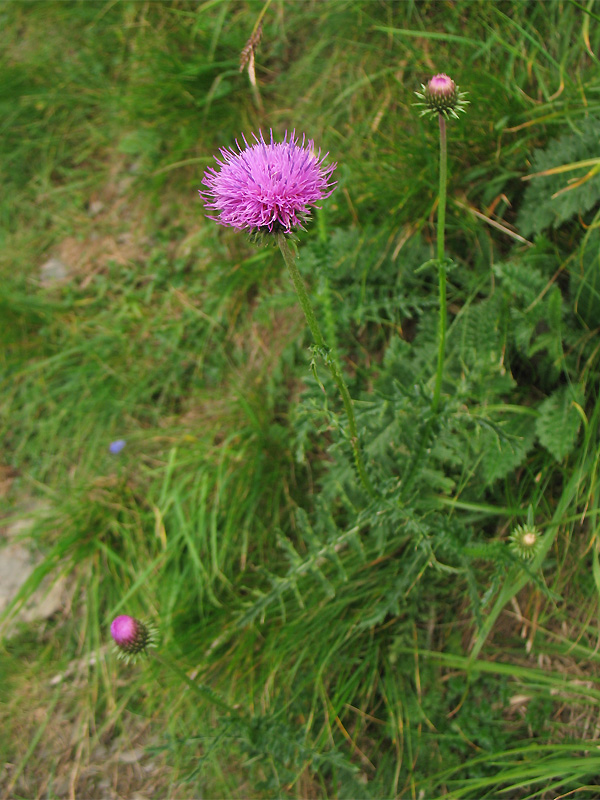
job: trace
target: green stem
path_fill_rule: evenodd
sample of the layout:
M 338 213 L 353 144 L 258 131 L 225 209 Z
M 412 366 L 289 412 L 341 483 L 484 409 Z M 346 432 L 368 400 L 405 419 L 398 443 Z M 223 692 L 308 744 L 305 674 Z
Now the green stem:
M 207 701 L 221 710 L 226 711 L 238 718 L 240 714 L 232 707 L 220 698 L 216 692 L 211 687 L 198 683 L 190 678 L 182 668 L 169 659 L 153 651 L 151 651 L 151 657 L 162 665 L 175 673 L 181 681 L 187 685 L 191 690 L 203 700 Z
M 444 116 L 439 114 L 440 144 L 439 194 L 438 209 L 437 250 L 439 285 L 439 307 L 440 311 L 438 333 L 438 357 L 432 408 L 434 414 L 438 410 L 440 399 L 443 368 L 444 364 L 447 321 L 446 294 L 446 272 L 444 247 L 447 177 L 447 151 L 446 122 Z
M 348 420 L 350 439 L 356 466 L 360 479 L 365 489 L 373 499 L 378 496 L 367 475 L 359 445 L 358 434 L 352 400 L 338 364 L 334 357 L 324 359 L 340 392 Z M 288 241 L 284 233 L 278 233 L 277 241 L 291 276 L 294 287 L 315 343 L 318 347 L 327 351 L 327 345 L 320 329 L 304 284 L 303 280 L 296 264 L 296 259 L 290 248 Z

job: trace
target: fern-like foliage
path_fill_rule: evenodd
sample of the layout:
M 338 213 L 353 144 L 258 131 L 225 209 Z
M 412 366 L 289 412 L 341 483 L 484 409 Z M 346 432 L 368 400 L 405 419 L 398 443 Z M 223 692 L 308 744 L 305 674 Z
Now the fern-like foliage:
M 318 592 L 320 596 L 330 599 L 335 595 L 334 584 L 347 582 L 348 576 L 340 554 L 350 550 L 361 565 L 366 557 L 360 537 L 360 526 L 356 525 L 347 530 L 338 529 L 331 511 L 323 501 L 317 501 L 318 513 L 315 517 L 315 526 L 303 508 L 297 508 L 296 517 L 298 542 L 294 542 L 281 533 L 277 541 L 288 567 L 283 575 L 262 570 L 270 585 L 270 590 L 256 589 L 237 623 L 242 627 L 258 619 L 263 620 L 272 606 L 277 608 L 283 619 L 287 615 L 286 607 L 290 597 L 295 597 L 298 608 L 303 608 L 306 582 L 310 583 L 313 592 Z
M 559 462 L 574 449 L 579 428 L 581 424 L 581 417 L 576 406 L 580 406 L 584 401 L 583 390 L 579 387 L 563 386 L 551 394 L 539 407 L 539 416 L 536 422 L 536 431 L 542 444 L 553 456 Z
M 563 330 L 562 321 L 564 313 L 562 294 L 556 285 L 551 283 L 539 268 L 533 265 L 509 261 L 496 265 L 494 270 L 501 283 L 506 309 L 506 332 L 513 354 L 523 363 L 528 365 L 528 382 L 534 377 L 538 377 L 546 390 L 552 388 L 556 383 L 563 367 Z
M 435 299 L 425 290 L 429 285 L 432 275 L 416 272 L 420 265 L 431 257 L 430 250 L 419 237 L 412 237 L 394 258 L 387 245 L 382 253 L 381 232 L 373 229 L 361 233 L 355 229 L 335 229 L 326 243 L 316 240 L 309 241 L 302 251 L 302 271 L 310 276 L 319 319 L 324 320 L 329 347 L 334 348 L 340 331 L 373 323 L 388 329 L 390 325 L 399 326 L 407 319 L 419 318 L 425 309 L 435 307 Z
M 480 449 L 482 469 L 486 484 L 490 485 L 495 481 L 506 476 L 513 470 L 520 466 L 533 446 L 535 438 L 535 431 L 529 409 L 523 409 L 523 413 L 517 415 L 513 414 L 507 415 L 507 419 L 495 424 L 479 424 L 480 432 L 477 445 Z
M 570 269 L 570 289 L 573 300 L 575 312 L 588 328 L 597 328 L 600 323 L 600 233 L 597 229 L 592 231 L 585 239 L 579 251 L 577 259 Z
M 551 227 L 555 228 L 577 215 L 591 211 L 600 201 L 600 173 L 588 173 L 591 165 L 586 167 L 551 175 L 541 175 L 530 178 L 518 216 L 518 226 L 522 234 L 527 236 L 541 232 Z M 532 173 L 539 173 L 559 167 L 598 157 L 598 128 L 600 123 L 598 117 L 591 117 L 580 124 L 578 130 L 572 133 L 565 134 L 554 140 L 543 150 L 539 149 L 534 151 L 531 168 Z M 569 180 L 574 177 L 578 179 L 576 185 L 570 185 Z M 587 177 L 586 173 L 590 174 L 587 180 L 580 180 Z
M 478 303 L 472 304 L 465 309 L 456 323 L 452 337 L 451 346 L 456 341 L 455 350 L 459 360 L 470 367 L 479 365 L 484 354 L 487 363 L 497 363 L 500 353 L 501 340 L 499 326 L 501 319 L 501 297 L 493 296 Z

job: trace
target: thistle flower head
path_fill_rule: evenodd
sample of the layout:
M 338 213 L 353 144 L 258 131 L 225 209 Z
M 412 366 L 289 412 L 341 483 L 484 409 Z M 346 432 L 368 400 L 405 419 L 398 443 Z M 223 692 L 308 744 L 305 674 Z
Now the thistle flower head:
M 422 101 L 414 105 L 419 106 L 424 106 L 424 110 L 420 112 L 420 116 L 428 115 L 435 116 L 440 114 L 446 118 L 452 117 L 458 120 L 458 112 L 465 112 L 467 103 L 465 92 L 460 92 L 459 88 L 451 78 L 443 72 L 431 78 L 427 84 L 421 86 L 421 92 L 415 92 L 416 96 Z
M 539 551 L 540 538 L 539 533 L 533 524 L 527 523 L 516 527 L 511 534 L 509 538 L 509 546 L 514 553 L 524 560 L 531 560 L 536 556 Z
M 219 169 L 207 168 L 202 183 L 208 188 L 199 193 L 207 208 L 216 211 L 217 215 L 209 218 L 223 225 L 256 234 L 285 232 L 289 236 L 296 227 L 302 228 L 310 216 L 310 206 L 331 195 L 337 184 L 330 179 L 337 164 L 324 165 L 320 150 L 315 152 L 314 141 L 297 138 L 294 130 L 288 137 L 287 131 L 282 142 L 275 142 L 271 130 L 270 143 L 265 142 L 261 131 L 259 139 L 254 135 L 254 143 L 249 144 L 243 136 L 245 148 L 241 148 L 236 140 L 238 151 L 227 148 L 220 149 L 221 159 L 215 156 Z
M 146 655 L 149 648 L 156 647 L 157 631 L 153 626 L 146 624 L 135 618 L 128 615 L 120 615 L 112 621 L 110 630 L 118 657 L 127 663 L 131 661 L 135 662 L 138 658 Z

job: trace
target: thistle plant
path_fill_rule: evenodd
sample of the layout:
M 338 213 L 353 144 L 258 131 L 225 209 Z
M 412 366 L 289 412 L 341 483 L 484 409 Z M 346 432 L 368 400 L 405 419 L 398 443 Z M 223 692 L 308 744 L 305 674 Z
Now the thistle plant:
M 414 105 L 425 107 L 420 116 L 438 117 L 440 137 L 439 185 L 437 231 L 437 259 L 439 286 L 439 306 L 438 351 L 437 365 L 432 407 L 434 414 L 438 410 L 440 401 L 442 377 L 444 362 L 447 325 L 446 292 L 446 279 L 448 266 L 445 259 L 445 224 L 447 181 L 447 145 L 446 122 L 449 118 L 458 119 L 459 112 L 465 112 L 468 103 L 465 99 L 465 93 L 461 92 L 453 80 L 444 73 L 433 76 L 426 85 L 422 85 L 421 92 L 415 92 L 421 102 Z
M 210 218 L 222 225 L 245 231 L 255 243 L 272 241 L 278 245 L 290 274 L 293 285 L 315 343 L 315 349 L 328 368 L 339 390 L 348 420 L 348 434 L 357 471 L 365 489 L 372 498 L 376 493 L 367 474 L 362 456 L 352 400 L 338 363 L 331 354 L 318 323 L 303 280 L 296 263 L 297 255 L 295 230 L 303 230 L 310 217 L 310 208 L 315 207 L 317 202 L 330 196 L 337 186 L 332 176 L 337 164 L 324 165 L 327 155 L 315 150 L 314 140 L 298 139 L 294 130 L 290 136 L 286 133 L 282 142 L 275 142 L 271 131 L 270 142 L 265 142 L 262 133 L 250 145 L 243 136 L 245 148 L 241 148 L 236 141 L 237 151 L 227 148 L 220 149 L 221 159 L 215 157 L 219 169 L 207 168 L 202 182 L 208 189 L 199 193 L 207 208 L 218 213 Z

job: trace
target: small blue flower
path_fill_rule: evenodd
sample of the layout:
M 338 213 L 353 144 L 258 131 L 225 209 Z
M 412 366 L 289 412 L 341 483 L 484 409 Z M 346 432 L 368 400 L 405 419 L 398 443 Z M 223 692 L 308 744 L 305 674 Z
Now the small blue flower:
M 114 454 L 118 454 L 123 450 L 126 445 L 126 441 L 122 439 L 119 439 L 114 441 L 109 445 L 109 449 L 110 453 Z

